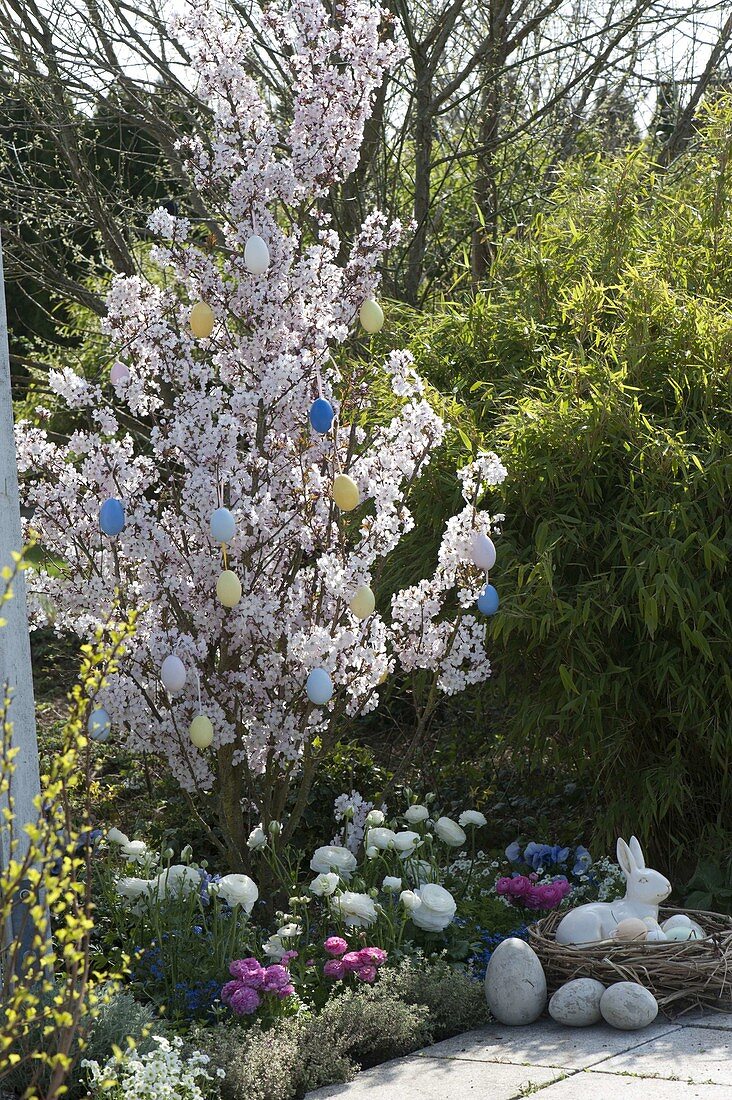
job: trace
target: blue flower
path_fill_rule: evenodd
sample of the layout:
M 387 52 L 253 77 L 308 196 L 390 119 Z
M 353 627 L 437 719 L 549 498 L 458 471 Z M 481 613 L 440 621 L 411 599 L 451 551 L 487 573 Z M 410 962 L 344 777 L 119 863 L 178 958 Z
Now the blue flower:
M 519 862 L 521 855 L 520 845 L 518 840 L 514 840 L 505 850 L 505 856 L 509 861 L 514 863 Z
M 572 871 L 573 875 L 578 876 L 586 873 L 589 868 L 592 864 L 592 858 L 590 852 L 584 847 L 580 845 L 575 849 L 574 857 L 575 861 Z
M 536 871 L 548 865 L 565 863 L 571 853 L 569 848 L 558 845 L 539 844 L 532 841 L 525 847 L 523 855 L 524 861 Z

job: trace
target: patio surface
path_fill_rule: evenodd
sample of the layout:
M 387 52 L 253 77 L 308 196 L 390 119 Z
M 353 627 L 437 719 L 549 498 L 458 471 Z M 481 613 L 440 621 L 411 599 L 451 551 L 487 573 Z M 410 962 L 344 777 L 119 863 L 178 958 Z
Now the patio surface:
M 732 1100 L 732 1012 L 723 1014 L 694 1012 L 672 1022 L 659 1019 L 652 1026 L 637 1032 L 621 1032 L 603 1024 L 585 1029 L 567 1029 L 546 1018 L 528 1027 L 509 1027 L 496 1024 L 455 1037 L 404 1058 L 397 1059 L 361 1073 L 354 1082 L 309 1092 L 307 1100 L 324 1100 L 337 1097 L 343 1100 L 477 1100 L 512 1100 L 535 1095 L 543 1100 Z

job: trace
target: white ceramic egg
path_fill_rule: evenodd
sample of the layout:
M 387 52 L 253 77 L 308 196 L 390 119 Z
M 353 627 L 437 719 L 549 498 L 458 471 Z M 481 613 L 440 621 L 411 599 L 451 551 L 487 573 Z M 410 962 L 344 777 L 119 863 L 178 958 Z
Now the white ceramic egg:
M 494 566 L 496 559 L 496 549 L 494 543 L 487 535 L 475 532 L 471 541 L 471 556 L 475 565 L 486 572 L 489 572 Z
M 267 271 L 270 263 L 270 256 L 267 244 L 260 235 L 252 235 L 246 242 L 244 255 L 245 265 L 250 273 L 260 275 Z
M 161 668 L 161 681 L 169 693 L 178 693 L 183 689 L 186 679 L 186 667 L 178 656 L 170 654 L 163 662 Z

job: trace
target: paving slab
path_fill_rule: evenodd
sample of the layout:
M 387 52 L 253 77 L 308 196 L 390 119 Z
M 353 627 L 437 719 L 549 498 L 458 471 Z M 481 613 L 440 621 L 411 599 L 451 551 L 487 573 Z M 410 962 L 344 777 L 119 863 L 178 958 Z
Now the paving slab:
M 543 1067 L 534 1067 L 497 1063 L 489 1067 L 483 1062 L 472 1062 L 455 1059 L 410 1056 L 392 1061 L 362 1072 L 351 1084 L 329 1086 L 309 1093 L 306 1100 L 324 1100 L 337 1097 L 343 1100 L 442 1100 L 467 1100 L 471 1097 L 494 1100 L 516 1100 L 537 1091 L 542 1096 L 542 1086 L 562 1078 L 561 1071 Z
M 524 1027 L 512 1027 L 493 1024 L 475 1031 L 465 1033 L 427 1048 L 414 1057 L 439 1058 L 453 1058 L 461 1060 L 521 1064 L 575 1070 L 588 1068 L 616 1055 L 633 1051 L 657 1038 L 672 1034 L 680 1029 L 678 1024 L 662 1020 L 640 1031 L 626 1032 L 601 1024 L 586 1028 L 567 1028 L 551 1020 L 542 1020 Z
M 732 1031 L 732 1011 L 718 1012 L 708 1010 L 695 1010 L 679 1017 L 674 1021 L 682 1026 L 717 1028 Z
M 732 1032 L 722 1029 L 688 1027 L 655 1038 L 648 1043 L 608 1059 L 595 1068 L 603 1074 L 629 1073 L 644 1078 L 652 1077 L 700 1084 L 713 1084 L 729 1086 L 729 1094 L 732 1098 Z
M 537 1100 L 732 1100 L 732 1091 L 726 1085 L 700 1084 L 624 1076 L 612 1076 L 588 1071 L 578 1073 L 559 1082 L 540 1089 L 536 1095 Z M 486 1089 L 486 1096 L 490 1095 Z

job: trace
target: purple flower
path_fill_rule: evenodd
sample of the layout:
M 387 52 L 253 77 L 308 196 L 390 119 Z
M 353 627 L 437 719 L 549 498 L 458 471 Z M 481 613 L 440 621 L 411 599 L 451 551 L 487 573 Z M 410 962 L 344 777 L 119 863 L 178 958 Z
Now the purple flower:
M 377 972 L 375 966 L 363 966 L 356 971 L 357 978 L 364 982 L 371 983 L 375 980 Z
M 387 955 L 386 950 L 373 946 L 361 949 L 358 953 L 363 966 L 380 966 L 386 961 Z
M 521 851 L 519 841 L 515 839 L 505 850 L 505 855 L 508 860 L 513 863 L 517 863 L 520 862 L 521 856 Z
M 590 852 L 584 847 L 580 845 L 575 850 L 574 856 L 575 862 L 572 871 L 573 875 L 578 876 L 585 873 L 592 864 L 592 858 Z
M 336 959 L 330 959 L 324 964 L 323 971 L 324 977 L 325 977 L 331 980 L 339 980 L 343 979 L 345 972 L 345 968 L 342 960 Z
M 346 971 L 351 972 L 357 971 L 363 964 L 360 951 L 350 951 L 345 954 L 341 960 Z
M 348 943 L 340 937 L 336 936 L 332 936 L 324 941 L 324 948 L 327 953 L 332 956 L 341 956 L 348 951 Z
M 288 971 L 284 966 L 277 964 L 272 964 L 265 969 L 264 974 L 264 990 L 268 992 L 276 991 L 289 984 L 291 977 Z
M 259 988 L 263 985 L 265 978 L 265 970 L 256 959 L 250 957 L 244 959 L 232 961 L 229 966 L 229 970 L 233 977 L 238 979 L 245 984 L 253 988 Z
M 276 996 L 281 1000 L 285 999 L 290 996 L 294 995 L 294 985 L 289 984 L 282 987 L 276 991 Z
M 232 1009 L 237 1015 L 249 1015 L 255 1012 L 259 1007 L 261 1003 L 261 998 L 258 992 L 251 987 L 236 983 L 238 987 L 231 996 L 229 1002 Z

